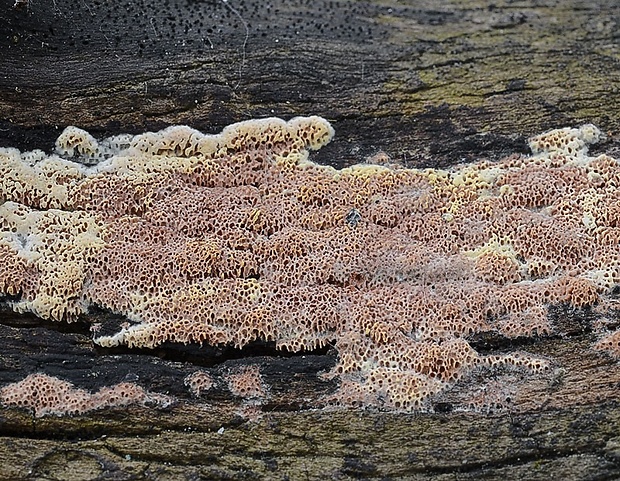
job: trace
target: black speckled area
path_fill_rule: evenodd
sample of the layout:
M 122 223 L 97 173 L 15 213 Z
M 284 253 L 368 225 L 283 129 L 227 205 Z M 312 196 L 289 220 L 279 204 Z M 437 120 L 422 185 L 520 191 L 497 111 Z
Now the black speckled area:
M 372 6 L 367 2 L 357 2 L 354 6 L 349 2 L 300 0 L 283 2 L 224 0 L 139 0 L 135 1 L 79 0 L 62 1 L 32 0 L 20 8 L 11 7 L 11 1 L 2 0 L 0 9 L 14 9 L 5 28 L 7 35 L 0 37 L 0 48 L 10 55 L 21 53 L 38 54 L 91 52 L 95 49 L 121 56 L 142 56 L 163 59 L 170 55 L 209 56 L 220 50 L 233 48 L 250 50 L 282 42 L 312 40 L 324 41 L 343 40 L 359 43 L 367 42 L 385 35 L 385 29 L 372 19 L 388 8 Z

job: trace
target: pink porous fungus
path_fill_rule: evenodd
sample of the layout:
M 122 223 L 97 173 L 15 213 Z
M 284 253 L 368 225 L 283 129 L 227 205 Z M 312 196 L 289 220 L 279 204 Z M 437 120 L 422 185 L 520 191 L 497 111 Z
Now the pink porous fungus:
M 546 310 L 561 303 L 580 309 L 600 302 L 620 281 L 620 169 L 616 160 L 606 155 L 589 156 L 587 146 L 602 137 L 594 125 L 556 130 L 531 139 L 532 156 L 514 155 L 497 162 L 482 161 L 447 169 L 411 169 L 387 162 L 355 165 L 341 170 L 311 162 L 307 153 L 331 141 L 333 129 L 325 119 L 310 116 L 285 122 L 275 118 L 234 124 L 217 135 L 206 135 L 181 125 L 158 132 L 96 140 L 85 131 L 69 126 L 58 139 L 56 155 L 0 148 L 0 294 L 10 295 L 12 308 L 48 319 L 73 321 L 93 305 L 126 316 L 130 324 L 114 334 L 95 337 L 98 345 L 150 348 L 165 342 L 227 344 L 242 347 L 255 340 L 272 341 L 277 348 L 298 351 L 334 345 L 339 357 L 332 373 L 341 382 L 335 401 L 345 405 L 375 405 L 407 410 L 424 408 L 427 400 L 477 368 L 500 365 L 538 372 L 548 369 L 548 361 L 523 353 L 481 355 L 467 340 L 472 333 L 495 332 L 508 338 L 547 335 L 555 331 Z M 616 332 L 598 346 L 619 352 Z

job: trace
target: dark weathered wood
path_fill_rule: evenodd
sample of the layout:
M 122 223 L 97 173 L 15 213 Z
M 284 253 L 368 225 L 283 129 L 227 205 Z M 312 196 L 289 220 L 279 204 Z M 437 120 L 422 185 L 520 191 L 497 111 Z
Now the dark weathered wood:
M 569 2 L 452 2 L 438 7 L 435 2 L 247 2 L 152 0 L 137 3 L 31 0 L 27 9 L 11 10 L 11 0 L 3 0 L 0 6 L 2 16 L 0 98 L 0 144 L 34 148 L 49 147 L 59 128 L 72 123 L 99 134 L 152 129 L 173 123 L 184 123 L 213 132 L 234 121 L 269 115 L 319 114 L 333 121 L 338 133 L 337 141 L 320 154 L 325 161 L 354 162 L 381 149 L 399 159 L 420 164 L 448 164 L 460 160 L 525 151 L 524 137 L 555 127 L 591 122 L 616 135 L 620 102 L 617 33 L 618 11 L 613 1 L 591 3 Z
M 49 149 L 63 126 L 78 125 L 98 136 L 155 129 L 180 122 L 213 133 L 229 123 L 255 117 L 318 114 L 330 120 L 338 132 L 335 141 L 314 156 L 317 160 L 343 166 L 383 151 L 406 165 L 443 166 L 469 160 L 527 151 L 525 138 L 548 129 L 592 122 L 608 133 L 608 140 L 595 150 L 620 155 L 620 14 L 615 1 L 584 2 L 524 1 L 489 2 L 303 1 L 145 0 L 141 2 L 88 0 L 30 0 L 21 8 L 13 8 L 13 0 L 0 0 L 0 146 Z M 265 344 L 238 351 L 230 348 L 168 346 L 152 351 L 95 349 L 86 323 L 50 323 L 4 311 L 0 313 L 0 386 L 38 371 L 68 379 L 89 391 L 127 379 L 176 398 L 176 404 L 163 410 L 140 407 L 102 411 L 74 418 L 34 417 L 16 409 L 0 409 L 0 479 L 325 479 L 373 479 L 407 477 L 411 479 L 612 479 L 620 476 L 620 410 L 617 404 L 620 366 L 592 348 L 591 312 L 555 312 L 558 334 L 542 340 L 510 342 L 497 337 L 474 340 L 480 352 L 524 350 L 554 359 L 552 374 L 537 377 L 499 371 L 495 377 L 512 381 L 518 389 L 508 408 L 472 414 L 459 413 L 467 393 L 489 381 L 473 374 L 433 401 L 436 414 L 394 414 L 371 411 L 339 411 L 322 408 L 335 383 L 316 376 L 334 365 L 335 353 L 329 350 L 286 357 Z M 228 368 L 258 362 L 272 393 L 258 408 L 230 395 L 221 383 Z M 203 398 L 191 397 L 182 379 L 199 367 L 211 372 L 219 384 Z
M 37 479 L 52 475 L 51 479 L 157 479 L 318 479 L 322 478 L 347 479 L 497 479 L 501 476 L 508 479 L 611 479 L 617 477 L 619 415 L 592 413 L 589 408 L 578 408 L 570 412 L 538 414 L 523 416 L 472 417 L 467 415 L 419 417 L 385 414 L 355 416 L 355 423 L 349 414 L 309 412 L 294 415 L 272 414 L 258 422 L 229 426 L 219 432 L 204 432 L 191 430 L 144 434 L 138 437 L 113 435 L 91 440 L 56 441 L 47 439 L 0 438 L 0 448 L 5 462 L 0 470 L 4 480 L 28 474 Z M 484 451 L 480 445 L 482 438 L 485 442 Z

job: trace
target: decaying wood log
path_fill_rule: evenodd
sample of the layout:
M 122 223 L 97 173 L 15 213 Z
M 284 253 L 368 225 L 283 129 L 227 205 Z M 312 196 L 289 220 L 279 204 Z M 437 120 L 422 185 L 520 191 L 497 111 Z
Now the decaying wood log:
M 267 116 L 323 115 L 336 127 L 336 139 L 313 159 L 342 167 L 382 152 L 409 166 L 440 166 L 528 151 L 525 138 L 549 129 L 592 122 L 609 134 L 594 150 L 618 156 L 620 149 L 620 48 L 617 35 L 620 15 L 614 2 L 450 2 L 313 1 L 235 2 L 231 0 L 147 0 L 139 2 L 0 0 L 0 146 L 49 150 L 64 125 L 78 125 L 98 136 L 157 129 L 172 124 L 185 124 L 212 133 L 233 122 Z M 393 478 L 426 479 L 612 479 L 620 476 L 620 411 L 617 404 L 620 368 L 615 360 L 592 350 L 594 311 L 559 309 L 552 314 L 558 331 L 552 336 L 529 340 L 485 336 L 470 340 L 479 352 L 506 352 L 520 349 L 555 360 L 552 374 L 523 380 L 501 372 L 496 375 L 521 387 L 509 409 L 487 402 L 479 413 L 458 411 L 470 386 L 467 378 L 432 403 L 435 413 L 411 414 L 325 408 L 335 383 L 318 375 L 334 366 L 337 354 L 331 349 L 291 355 L 261 343 L 239 350 L 223 347 L 166 345 L 153 350 L 104 349 L 94 346 L 88 322 L 56 323 L 0 311 L 0 387 L 42 370 L 92 392 L 126 380 L 175 399 L 171 406 L 114 408 L 72 417 L 35 417 L 26 410 L 0 408 L 0 479 L 378 479 Z M 224 379 L 230 372 L 248 364 L 258 364 L 270 394 L 258 404 L 230 394 Z M 183 380 L 198 369 L 210 373 L 216 385 L 206 396 L 192 396 Z

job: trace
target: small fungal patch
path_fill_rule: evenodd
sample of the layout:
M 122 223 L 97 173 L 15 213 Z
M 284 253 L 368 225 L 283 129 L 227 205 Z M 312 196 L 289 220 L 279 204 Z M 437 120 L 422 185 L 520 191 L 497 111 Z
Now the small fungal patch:
M 240 367 L 233 370 L 225 376 L 228 388 L 233 395 L 246 399 L 253 399 L 266 398 L 268 394 L 268 389 L 261 376 L 259 366 L 252 365 Z
M 0 401 L 1 405 L 30 409 L 36 417 L 51 415 L 61 416 L 68 415 L 79 415 L 95 410 L 133 405 L 144 405 L 166 407 L 172 403 L 172 399 L 168 396 L 148 392 L 136 384 L 124 382 L 110 387 L 105 387 L 94 393 L 76 387 L 71 383 L 52 376 L 38 373 L 29 375 L 21 381 L 4 386 L 0 391 Z
M 204 371 L 199 370 L 185 377 L 184 381 L 184 385 L 188 388 L 191 394 L 195 396 L 200 397 L 213 387 L 214 383 L 213 379 L 209 374 Z

